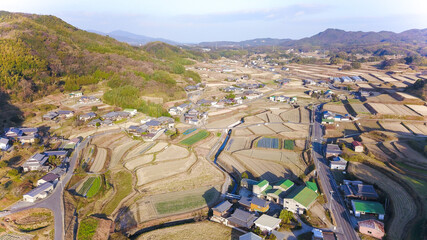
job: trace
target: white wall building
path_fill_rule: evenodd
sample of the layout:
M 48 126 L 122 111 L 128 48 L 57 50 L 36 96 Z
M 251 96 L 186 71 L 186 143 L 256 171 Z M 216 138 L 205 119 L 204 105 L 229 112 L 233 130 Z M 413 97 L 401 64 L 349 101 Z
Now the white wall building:
M 52 183 L 48 182 L 44 183 L 34 189 L 23 195 L 23 200 L 27 202 L 34 202 L 40 199 L 46 198 L 49 193 L 53 190 L 54 186 Z

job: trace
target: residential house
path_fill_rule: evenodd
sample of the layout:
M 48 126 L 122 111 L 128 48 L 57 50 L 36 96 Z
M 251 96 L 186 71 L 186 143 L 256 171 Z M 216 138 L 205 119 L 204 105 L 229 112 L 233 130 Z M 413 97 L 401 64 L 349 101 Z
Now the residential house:
M 249 232 L 245 234 L 240 236 L 239 239 L 240 240 L 260 240 L 264 239 L 259 236 L 251 232 Z
M 303 186 L 299 186 L 301 187 L 295 188 L 290 191 L 284 199 L 284 209 L 285 209 L 294 213 L 297 213 L 302 214 L 305 210 L 310 208 L 315 201 L 318 195 L 318 194 L 311 189 L 310 188 Z
M 213 215 L 214 216 L 221 218 L 225 218 L 229 217 L 230 213 L 230 208 L 231 210 L 232 204 L 228 201 L 227 200 L 219 204 L 213 208 L 212 207 Z
M 75 148 L 82 140 L 82 138 L 80 137 L 76 137 L 78 138 L 74 138 L 70 140 L 64 145 L 63 149 L 67 150 L 71 150 L 75 149 Z
M 174 128 L 175 120 L 172 118 L 164 116 L 162 116 L 156 119 L 156 120 L 160 122 L 165 128 L 172 129 Z
M 0 150 L 1 150 L 5 151 L 9 149 L 11 145 L 10 142 L 11 141 L 7 138 L 0 137 Z
M 19 128 L 15 128 L 14 127 L 7 129 L 5 132 L 5 136 L 9 138 L 17 139 L 19 137 L 23 135 L 23 133 L 21 129 Z
M 368 235 L 375 238 L 380 239 L 382 239 L 385 235 L 385 231 L 384 224 L 381 222 L 377 220 L 371 219 L 367 220 L 361 221 L 358 222 L 359 232 L 363 234 Z
M 46 182 L 35 188 L 23 195 L 23 200 L 27 202 L 34 202 L 37 200 L 41 199 L 46 198 L 49 193 L 53 190 L 54 186 L 53 184 L 49 182 Z
M 135 109 L 127 109 L 129 108 L 125 109 L 122 111 L 129 113 L 129 116 L 132 117 L 136 115 L 137 114 L 137 110 Z
M 253 214 L 251 213 L 240 209 L 236 209 L 232 215 L 228 218 L 227 217 L 228 225 L 231 226 L 245 229 L 249 229 L 254 225 L 254 221 L 258 218 Z
M 140 126 L 134 126 L 136 125 L 131 126 L 128 128 L 128 132 L 136 136 L 140 136 L 145 135 L 148 131 L 148 126 L 144 124 Z
M 190 104 L 188 103 L 183 103 L 185 104 L 178 105 L 177 108 L 180 112 L 183 112 L 187 110 L 190 106 Z
M 151 120 L 145 123 L 146 127 L 147 125 L 147 130 L 151 133 L 155 133 L 159 130 L 160 130 L 162 125 L 161 122 L 160 122 L 156 120 Z
M 125 118 L 129 118 L 130 117 L 130 113 L 128 112 L 120 112 L 112 111 L 114 112 L 110 112 L 102 116 L 102 117 L 104 120 L 117 121 Z
M 38 128 L 20 128 L 20 131 L 21 129 L 23 135 L 30 136 L 37 136 L 38 134 Z
M 333 160 L 330 161 L 330 168 L 332 169 L 341 170 L 345 170 L 347 166 L 348 161 L 347 161 L 341 157 L 334 157 Z
M 87 121 L 96 117 L 96 114 L 93 112 L 88 112 L 90 113 L 83 114 L 79 116 L 79 120 L 83 121 Z
M 385 215 L 385 211 L 383 206 L 381 203 L 373 201 L 352 200 L 351 199 L 351 203 L 354 214 L 356 217 L 360 217 L 361 215 L 370 214 L 377 215 L 379 220 L 384 220 Z
M 24 172 L 31 171 L 47 170 L 48 168 L 47 169 L 44 165 L 48 159 L 48 156 L 43 153 L 36 153 L 31 157 L 22 165 Z
M 263 192 L 270 186 L 268 181 L 267 180 L 263 180 L 259 182 L 255 185 L 253 185 L 253 192 L 255 196 L 260 197 L 261 197 Z
M 253 211 L 261 212 L 263 213 L 268 211 L 269 209 L 269 204 L 271 204 L 267 201 L 254 196 L 251 200 L 250 210 Z
M 59 110 L 57 111 L 58 117 L 68 119 L 74 116 L 74 111 L 66 110 Z
M 243 96 L 250 100 L 253 99 L 255 99 L 261 97 L 262 95 L 261 93 L 253 90 L 248 90 L 243 92 Z
M 176 107 L 171 107 L 170 109 L 169 107 L 168 113 L 173 116 L 175 116 L 181 114 L 181 110 L 180 112 L 179 109 Z
M 255 226 L 259 227 L 262 232 L 265 232 L 269 234 L 274 230 L 278 229 L 280 227 L 281 219 L 269 216 L 270 215 L 264 214 L 261 216 L 254 222 Z
M 306 187 L 312 190 L 317 193 L 318 193 L 318 188 L 316 183 L 315 182 L 307 181 L 306 183 Z
M 34 143 L 36 141 L 37 137 L 38 136 L 32 135 L 26 135 L 18 137 L 18 141 L 22 143 L 22 144 L 29 143 Z
M 47 182 L 49 182 L 53 184 L 53 185 L 57 185 L 56 184 L 59 180 L 60 176 L 56 174 L 49 172 L 51 173 L 48 173 L 41 178 L 37 181 L 37 186 L 39 186 Z
M 57 118 L 59 116 L 57 112 L 53 111 L 50 112 L 46 113 L 48 114 L 44 114 L 42 118 L 44 119 L 42 120 L 53 120 Z
M 83 104 L 94 103 L 100 102 L 100 99 L 93 96 L 81 96 L 79 100 L 78 101 L 78 102 Z
M 353 148 L 355 152 L 363 152 L 364 150 L 364 148 L 361 142 L 357 141 L 353 141 L 352 144 Z
M 71 98 L 75 98 L 83 96 L 83 93 L 81 92 L 71 92 L 73 93 L 69 93 L 69 97 Z
M 303 81 L 303 85 L 316 85 L 316 82 L 314 80 L 310 79 L 306 79 L 304 80 Z
M 201 99 L 197 101 L 196 104 L 200 106 L 211 106 L 213 101 L 211 100 Z
M 346 198 L 354 199 L 367 200 L 378 200 L 379 196 L 373 186 L 374 185 L 368 185 L 360 183 L 354 183 L 350 181 L 351 182 L 344 182 L 344 184 L 340 186 L 340 188 Z
M 50 172 L 50 173 L 58 175 L 60 177 L 64 175 L 67 171 L 67 169 L 65 165 L 63 163 L 62 165 L 55 168 L 51 171 Z
M 328 158 L 332 156 L 338 156 L 343 153 L 342 152 L 342 151 L 337 144 L 327 144 L 326 150 L 325 154 L 326 152 L 326 158 Z
M 289 191 L 294 185 L 294 184 L 291 180 L 287 179 L 288 180 L 282 180 L 275 184 L 272 188 L 265 191 L 266 193 L 266 199 L 267 199 L 276 203 L 283 205 L 283 199 Z
M 51 156 L 55 156 L 55 157 L 63 159 L 67 156 L 69 152 L 64 150 L 52 150 L 50 151 L 45 151 L 44 154 L 49 157 Z

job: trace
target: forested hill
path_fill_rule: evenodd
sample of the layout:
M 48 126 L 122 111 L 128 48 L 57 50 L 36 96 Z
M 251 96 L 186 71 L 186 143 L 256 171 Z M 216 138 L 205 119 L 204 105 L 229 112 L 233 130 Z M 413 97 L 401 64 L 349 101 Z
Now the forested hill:
M 80 89 L 82 85 L 95 84 L 103 80 L 117 93 L 124 92 L 120 89 L 131 89 L 132 94 L 143 95 L 155 95 L 170 99 L 182 97 L 183 91 L 177 80 L 185 82 L 200 82 L 200 77 L 194 72 L 186 71 L 184 66 L 195 63 L 190 59 L 202 58 L 193 53 L 173 46 L 158 42 L 151 43 L 141 48 L 131 46 L 125 43 L 119 42 L 112 38 L 81 30 L 53 16 L 3 12 L 0 15 L 0 90 L 9 94 L 12 99 L 29 101 L 56 91 L 72 91 Z M 119 99 L 120 95 L 114 99 L 116 105 L 124 105 Z

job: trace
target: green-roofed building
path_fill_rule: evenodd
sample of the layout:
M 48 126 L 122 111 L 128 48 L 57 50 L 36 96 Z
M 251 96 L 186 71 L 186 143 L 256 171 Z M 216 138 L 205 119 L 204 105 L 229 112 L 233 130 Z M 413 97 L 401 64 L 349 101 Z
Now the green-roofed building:
M 264 191 L 265 191 L 270 187 L 271 187 L 268 181 L 267 180 L 263 180 L 259 182 L 255 185 L 253 185 L 253 193 L 258 197 L 262 197 Z
M 275 184 L 273 188 L 275 189 L 279 189 L 283 191 L 284 192 L 288 191 L 289 190 L 294 186 L 294 182 L 290 181 L 292 180 L 286 179 L 288 180 L 282 180 Z
M 314 182 L 307 181 L 306 184 L 307 187 L 317 193 L 318 193 L 318 188 L 316 183 Z
M 311 206 L 315 201 L 318 195 L 316 192 L 309 188 L 305 186 L 300 186 L 292 189 L 287 195 L 284 199 L 283 205 L 286 210 L 296 213 L 302 214 L 305 210 L 310 208 Z
M 378 215 L 378 219 L 380 220 L 384 220 L 385 212 L 383 205 L 381 203 L 372 201 L 353 200 L 351 201 L 353 210 L 356 217 L 360 217 L 361 215 L 368 214 L 373 214 Z

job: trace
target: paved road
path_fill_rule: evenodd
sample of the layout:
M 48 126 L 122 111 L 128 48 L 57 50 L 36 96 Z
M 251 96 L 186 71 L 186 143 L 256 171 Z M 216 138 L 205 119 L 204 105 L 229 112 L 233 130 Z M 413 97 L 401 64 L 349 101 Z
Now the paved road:
M 349 214 L 345 207 L 344 202 L 338 191 L 338 187 L 329 168 L 327 161 L 323 157 L 323 149 L 322 145 L 323 137 L 323 131 L 321 127 L 320 121 L 320 117 L 314 117 L 321 112 L 316 110 L 315 114 L 313 114 L 313 124 L 311 129 L 312 153 L 312 157 L 314 161 L 316 168 L 324 193 L 327 197 L 328 202 L 328 206 L 334 216 L 335 222 L 337 228 L 335 231 L 337 236 L 339 240 L 359 240 L 358 236 L 356 232 L 352 226 Z

